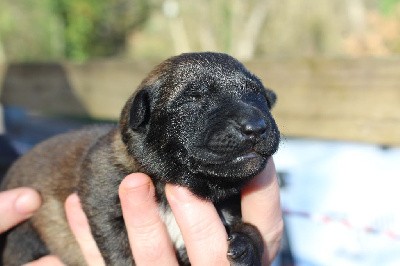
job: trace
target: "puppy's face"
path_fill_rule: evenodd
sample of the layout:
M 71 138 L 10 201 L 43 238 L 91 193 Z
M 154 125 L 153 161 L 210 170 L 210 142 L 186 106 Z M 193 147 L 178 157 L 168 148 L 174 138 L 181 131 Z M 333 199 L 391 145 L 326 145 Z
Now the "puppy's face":
M 263 169 L 268 159 L 278 148 L 280 134 L 270 111 L 276 99 L 275 94 L 263 86 L 259 79 L 246 70 L 243 65 L 228 55 L 212 53 L 198 53 L 194 54 L 185 54 L 169 59 L 154 70 L 142 84 L 140 90 L 128 103 L 122 114 L 122 130 L 125 142 L 131 151 L 151 174 L 159 175 L 168 182 L 173 182 L 180 178 L 182 184 L 193 178 L 207 179 L 211 183 L 227 186 L 236 186 L 245 182 Z

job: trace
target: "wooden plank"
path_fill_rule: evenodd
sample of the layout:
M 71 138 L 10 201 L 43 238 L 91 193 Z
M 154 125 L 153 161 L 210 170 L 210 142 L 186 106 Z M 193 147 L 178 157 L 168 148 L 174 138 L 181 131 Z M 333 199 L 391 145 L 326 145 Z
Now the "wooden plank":
M 247 66 L 261 77 L 266 85 L 271 87 L 277 92 L 279 99 L 274 112 L 284 135 L 291 136 L 372 142 L 384 145 L 400 145 L 400 59 L 369 59 L 324 59 L 292 60 L 284 61 L 280 60 L 265 62 L 251 62 Z M 263 67 L 267 71 L 262 71 Z
M 103 119 L 118 119 L 122 108 L 128 98 L 136 89 L 140 83 L 146 76 L 149 71 L 156 65 L 156 63 L 142 62 L 119 62 L 109 61 L 107 62 L 93 62 L 81 65 L 71 64 L 64 65 L 71 85 L 74 89 L 74 93 L 85 107 L 87 112 L 91 117 Z
M 262 79 L 265 85 L 278 93 L 278 102 L 274 111 L 278 123 L 284 135 L 290 137 L 303 137 L 370 142 L 385 145 L 400 145 L 400 58 L 330 59 L 270 59 L 247 62 L 245 65 Z M 73 116 L 87 116 L 100 119 L 117 119 L 125 100 L 133 92 L 140 82 L 157 62 L 137 62 L 101 61 L 84 64 L 65 63 L 61 64 L 25 64 L 9 65 L 3 76 L 1 101 L 6 105 L 17 105 L 25 107 L 32 111 L 49 114 Z

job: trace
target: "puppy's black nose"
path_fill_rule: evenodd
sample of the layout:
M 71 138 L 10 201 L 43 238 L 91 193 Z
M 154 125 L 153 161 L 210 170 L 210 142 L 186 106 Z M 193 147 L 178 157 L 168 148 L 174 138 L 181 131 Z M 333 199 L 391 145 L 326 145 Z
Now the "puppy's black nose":
M 252 138 L 261 136 L 261 135 L 265 133 L 267 129 L 267 126 L 265 120 L 261 118 L 253 118 L 251 119 L 243 119 L 240 123 L 242 133 L 248 137 Z

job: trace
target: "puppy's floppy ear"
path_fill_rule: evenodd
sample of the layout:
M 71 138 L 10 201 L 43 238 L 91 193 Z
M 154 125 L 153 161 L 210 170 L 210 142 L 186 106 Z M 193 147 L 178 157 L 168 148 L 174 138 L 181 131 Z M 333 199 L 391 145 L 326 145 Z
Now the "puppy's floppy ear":
M 150 100 L 149 91 L 146 89 L 141 89 L 135 96 L 132 102 L 129 118 L 129 123 L 130 127 L 134 130 L 137 130 L 148 123 L 150 116 Z
M 277 98 L 276 93 L 271 90 L 267 88 L 265 88 L 266 97 L 268 102 L 268 105 L 270 109 L 275 105 Z

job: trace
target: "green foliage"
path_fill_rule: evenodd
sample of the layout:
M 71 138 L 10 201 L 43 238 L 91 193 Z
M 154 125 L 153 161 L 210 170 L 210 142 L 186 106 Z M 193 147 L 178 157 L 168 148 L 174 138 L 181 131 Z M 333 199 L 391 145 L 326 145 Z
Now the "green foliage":
M 379 0 L 379 8 L 383 14 L 390 15 L 394 10 L 396 6 L 400 4 L 400 0 Z
M 92 57 L 117 55 L 124 48 L 126 35 L 128 31 L 138 26 L 145 21 L 148 16 L 150 7 L 147 1 L 143 0 L 138 0 L 134 1 L 130 0 L 55 0 L 54 5 L 55 11 L 61 16 L 65 24 L 66 53 L 67 57 L 75 60 L 82 61 Z
M 140 26 L 149 16 L 150 8 L 149 1 L 141 0 L 19 0 L 0 0 L 0 58 L 3 53 L 8 61 L 57 60 L 66 58 L 78 61 L 83 61 L 94 57 L 115 56 L 124 51 L 126 40 L 126 35 L 135 28 Z
M 40 1 L 30 0 L 19 1 L 3 0 L 0 3 L 0 47 L 2 47 L 7 60 L 18 61 L 28 61 L 40 59 L 53 60 L 58 59 L 63 56 L 63 52 L 64 48 L 63 44 L 62 25 L 55 14 L 48 8 L 51 4 L 52 0 L 44 0 Z
M 75 61 L 84 61 L 92 58 L 125 55 L 136 57 L 164 57 L 185 50 L 216 50 L 230 53 L 236 56 L 242 56 L 242 51 L 253 51 L 251 55 L 282 55 L 286 56 L 340 54 L 343 48 L 343 36 L 349 40 L 357 32 L 351 32 L 354 18 L 349 19 L 347 10 L 356 2 L 344 0 L 287 0 L 283 1 L 253 0 L 249 1 L 239 0 L 175 0 L 179 4 L 180 14 L 176 19 L 164 15 L 162 7 L 165 0 L 0 0 L 0 61 L 49 61 L 69 59 Z M 364 11 L 377 10 L 393 19 L 399 16 L 400 0 L 362 0 Z M 396 31 L 383 45 L 392 52 L 398 53 L 400 46 Z M 245 26 L 263 16 L 256 10 L 264 10 L 262 3 L 269 3 L 265 10 L 266 17 L 262 21 L 261 30 L 251 31 L 256 28 Z

